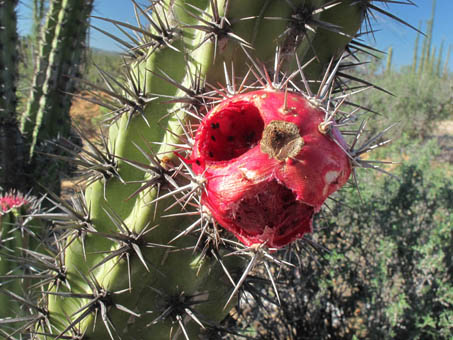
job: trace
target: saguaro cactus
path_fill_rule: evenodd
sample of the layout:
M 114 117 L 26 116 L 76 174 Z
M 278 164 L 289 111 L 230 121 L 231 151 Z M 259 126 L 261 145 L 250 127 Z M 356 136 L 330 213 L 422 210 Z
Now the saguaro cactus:
M 68 203 L 51 198 L 63 213 L 35 214 L 35 217 L 47 217 L 63 228 L 50 247 L 58 254 L 52 268 L 55 274 L 48 288 L 41 289 L 35 302 L 30 302 L 34 326 L 27 322 L 18 328 L 42 338 L 93 339 L 181 339 L 210 337 L 219 330 L 218 325 L 234 304 L 241 289 L 248 286 L 248 276 L 255 266 L 272 258 L 273 247 L 280 247 L 304 233 L 292 233 L 287 242 L 268 242 L 262 235 L 243 245 L 221 227 L 224 222 L 206 202 L 207 183 L 213 178 L 197 167 L 200 157 L 191 157 L 197 126 L 217 129 L 217 122 L 202 119 L 217 103 L 251 101 L 246 92 L 259 89 L 260 100 L 252 103 L 258 107 L 267 106 L 266 97 L 279 98 L 278 108 L 282 116 L 302 115 L 301 106 L 314 113 L 306 118 L 312 135 L 302 135 L 303 123 L 296 118 L 268 120 L 261 112 L 263 130 L 278 124 L 289 125 L 294 133 L 280 138 L 280 129 L 267 137 L 279 144 L 296 143 L 301 147 L 281 158 L 282 148 L 272 149 L 272 143 L 264 148 L 265 154 L 276 159 L 271 162 L 309 162 L 316 158 L 316 139 L 334 154 L 327 162 L 341 161 L 342 165 L 335 175 L 328 174 L 329 166 L 321 170 L 324 193 L 307 205 L 317 210 L 327 195 L 342 185 L 349 175 L 351 166 L 369 166 L 359 155 L 368 150 L 373 140 L 355 149 L 356 139 L 349 147 L 336 127 L 352 118 L 339 107 L 344 100 L 334 98 L 333 91 L 347 91 L 336 83 L 336 75 L 347 48 L 374 1 L 274 0 L 263 1 L 221 0 L 176 0 L 154 1 L 146 10 L 132 0 L 139 21 L 136 26 L 105 18 L 125 33 L 130 42 L 116 37 L 129 51 L 122 80 L 102 72 L 110 99 L 103 104 L 111 109 L 108 141 L 103 139 L 104 151 L 94 144 L 77 158 L 77 162 L 86 173 L 87 188 L 84 193 Z M 256 136 L 242 138 L 246 142 L 233 147 L 252 148 L 263 139 L 258 128 Z M 230 127 L 225 134 L 208 133 L 209 139 L 239 137 Z M 242 181 L 259 181 L 256 173 L 246 168 Z M 254 204 L 250 216 L 266 217 L 258 204 Z M 304 194 L 285 189 L 298 200 L 305 200 Z M 248 106 L 251 110 L 237 110 L 237 115 L 262 111 Z M 234 111 L 220 123 L 236 121 Z M 299 190 L 312 193 L 308 183 Z M 282 194 L 276 203 L 284 204 L 286 196 Z M 35 286 L 44 287 L 37 274 Z M 211 149 L 200 148 L 209 158 Z M 310 67 L 309 78 L 305 77 L 305 67 Z M 296 165 L 291 171 L 299 172 L 301 167 Z M 304 159 L 306 149 L 312 155 Z M 269 283 L 275 284 L 269 271 Z M 287 222 L 285 230 L 294 226 Z

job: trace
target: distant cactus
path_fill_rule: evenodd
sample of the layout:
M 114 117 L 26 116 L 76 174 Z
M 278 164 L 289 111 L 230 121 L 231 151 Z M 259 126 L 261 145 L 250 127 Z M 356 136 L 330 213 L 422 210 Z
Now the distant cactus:
M 431 16 L 427 23 L 426 33 L 424 36 L 421 50 L 419 56 L 419 48 L 420 32 L 417 34 L 414 47 L 414 55 L 411 69 L 413 73 L 423 76 L 424 74 L 437 77 L 441 77 L 448 73 L 448 62 L 449 56 L 448 54 L 442 69 L 442 65 L 444 46 L 444 41 L 440 44 L 440 48 L 437 52 L 435 45 L 433 48 L 432 44 L 435 16 L 436 4 L 436 0 L 432 0 L 432 7 Z M 419 26 L 421 26 L 421 22 Z
M 391 73 L 392 71 L 393 52 L 393 48 L 391 47 L 389 47 L 387 54 L 387 59 L 385 71 L 387 73 Z
M 45 212 L 32 212 L 29 217 L 51 220 L 53 239 L 43 242 L 43 254 L 33 253 L 38 266 L 34 275 L 14 276 L 15 281 L 32 280 L 26 301 L 27 309 L 18 319 L 0 319 L 4 334 L 12 338 L 25 334 L 41 339 L 212 339 L 214 334 L 234 331 L 219 325 L 244 291 L 253 292 L 253 271 L 261 265 L 267 281 L 275 288 L 272 300 L 279 302 L 278 289 L 267 261 L 285 264 L 271 255 L 274 251 L 310 231 L 311 218 L 327 197 L 344 183 L 356 167 L 378 168 L 373 162 L 362 159 L 361 155 L 384 143 L 379 143 L 382 133 L 360 145 L 363 124 L 347 144 L 338 128 L 355 121 L 355 111 L 346 108 L 349 96 L 347 82 L 354 78 L 343 72 L 354 65 L 341 62 L 365 47 L 354 38 L 371 9 L 387 14 L 372 1 L 276 0 L 261 1 L 223 0 L 175 0 L 155 1 L 145 9 L 132 0 L 139 21 L 136 26 L 104 18 L 125 33 L 126 38 L 113 37 L 127 49 L 122 79 L 100 71 L 106 85 L 103 90 L 108 96 L 102 104 L 111 110 L 106 121 L 110 124 L 108 136 L 103 138 L 100 146 L 87 140 L 88 148 L 75 156 L 74 161 L 85 175 L 86 189 L 68 203 L 51 194 L 55 208 Z M 226 204 L 208 184 L 216 179 L 215 169 L 226 164 L 209 153 L 231 154 L 233 159 L 250 150 L 242 166 L 235 161 L 235 173 L 244 187 L 250 184 L 251 191 L 235 197 L 240 210 L 231 201 L 223 216 L 212 209 Z M 247 110 L 228 107 L 217 116 L 227 127 L 209 119 L 211 110 L 219 103 L 230 103 L 236 107 L 247 106 Z M 207 127 L 209 140 L 222 139 L 226 148 L 201 143 L 196 131 Z M 289 204 L 290 215 L 279 209 L 280 217 L 270 222 L 268 209 L 277 204 Z M 52 78 L 48 78 L 40 102 L 53 103 L 57 93 L 47 90 Z M 239 188 L 230 181 L 228 170 L 221 189 L 228 192 Z M 278 192 L 278 199 L 274 203 L 263 189 Z M 40 132 L 46 133 L 45 119 L 37 118 Z M 252 152 L 272 160 L 254 162 Z M 308 214 L 298 217 L 296 206 L 305 208 Z M 277 129 L 264 134 L 278 124 L 290 127 L 284 131 Z M 304 222 L 301 230 L 292 230 L 301 218 Z M 278 115 L 269 111 L 274 98 Z M 209 168 L 200 168 L 203 159 L 209 159 Z M 22 299 L 7 290 L 6 294 L 13 300 Z M 270 162 L 276 170 L 264 172 Z M 241 216 L 247 217 L 249 223 L 239 223 Z M 241 243 L 221 226 L 233 231 Z M 244 120 L 238 118 L 251 112 L 252 116 Z M 237 144 L 228 137 L 242 139 Z M 239 229 L 227 224 L 231 219 Z M 273 180 L 269 186 L 258 184 Z M 195 142 L 199 149 L 192 154 Z M 216 128 L 226 132 L 213 133 Z

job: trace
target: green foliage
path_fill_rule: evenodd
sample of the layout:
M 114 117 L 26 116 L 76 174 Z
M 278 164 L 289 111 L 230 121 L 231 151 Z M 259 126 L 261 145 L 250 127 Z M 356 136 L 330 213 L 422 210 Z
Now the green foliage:
M 88 49 L 86 61 L 84 65 L 83 79 L 89 82 L 94 85 L 99 86 L 104 86 L 104 80 L 101 76 L 99 70 L 111 75 L 120 75 L 122 67 L 124 63 L 122 59 L 122 55 L 118 53 L 105 51 L 94 48 Z M 84 87 L 89 88 L 89 85 Z M 82 82 L 82 89 L 84 85 Z
M 419 75 L 411 73 L 406 68 L 400 71 L 383 74 L 372 74 L 368 76 L 368 81 L 384 89 L 391 91 L 393 95 L 380 91 L 364 91 L 357 100 L 362 105 L 378 113 L 370 115 L 370 134 L 379 131 L 395 122 L 398 124 L 393 135 L 397 139 L 405 133 L 410 138 L 424 138 L 431 134 L 435 125 L 441 120 L 448 118 L 453 111 L 453 99 L 450 81 L 431 74 L 426 73 Z

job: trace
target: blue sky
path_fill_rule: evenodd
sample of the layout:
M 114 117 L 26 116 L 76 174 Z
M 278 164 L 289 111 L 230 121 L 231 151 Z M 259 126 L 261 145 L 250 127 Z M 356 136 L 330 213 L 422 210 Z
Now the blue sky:
M 376 14 L 374 21 L 374 28 L 380 31 L 375 34 L 375 42 L 372 37 L 367 38 L 367 42 L 386 52 L 391 45 L 393 49 L 393 60 L 395 66 L 407 65 L 412 62 L 414 43 L 417 34 L 412 30 L 380 14 Z M 444 58 L 446 57 L 448 46 L 453 44 L 453 0 L 437 0 L 436 13 L 433 35 L 433 45 L 439 48 L 442 41 L 444 41 Z M 413 0 L 417 6 L 412 6 L 393 4 L 389 5 L 386 9 L 414 26 L 418 27 L 419 23 L 423 23 L 422 30 L 426 29 L 426 22 L 431 17 L 432 0 Z M 129 0 L 95 0 L 95 6 L 94 15 L 101 16 L 131 23 L 135 22 L 133 7 Z M 26 34 L 30 27 L 31 11 L 29 7 L 31 0 L 21 0 L 19 11 L 19 29 L 21 34 Z M 118 50 L 116 43 L 96 31 L 92 30 L 90 42 L 91 46 L 109 50 Z M 109 31 L 113 30 L 112 25 L 93 19 L 92 24 Z M 451 71 L 453 68 L 453 50 L 449 62 Z M 144 0 L 138 2 L 147 3 Z

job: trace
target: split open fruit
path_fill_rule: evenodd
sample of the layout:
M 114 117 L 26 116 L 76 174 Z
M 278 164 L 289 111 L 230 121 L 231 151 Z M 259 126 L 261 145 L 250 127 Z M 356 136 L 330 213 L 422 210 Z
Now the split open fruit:
M 330 127 L 329 133 L 320 128 L 326 114 L 301 95 L 297 93 L 272 90 L 260 90 L 234 96 L 226 99 L 216 106 L 206 115 L 196 133 L 194 146 L 191 156 L 193 170 L 195 174 L 203 176 L 205 180 L 205 189 L 202 195 L 202 203 L 220 225 L 231 232 L 244 244 L 248 246 L 265 243 L 268 247 L 276 248 L 282 247 L 312 230 L 312 222 L 314 214 L 319 211 L 326 198 L 345 184 L 351 173 L 351 163 L 344 150 L 347 146 L 340 132 L 334 127 Z

